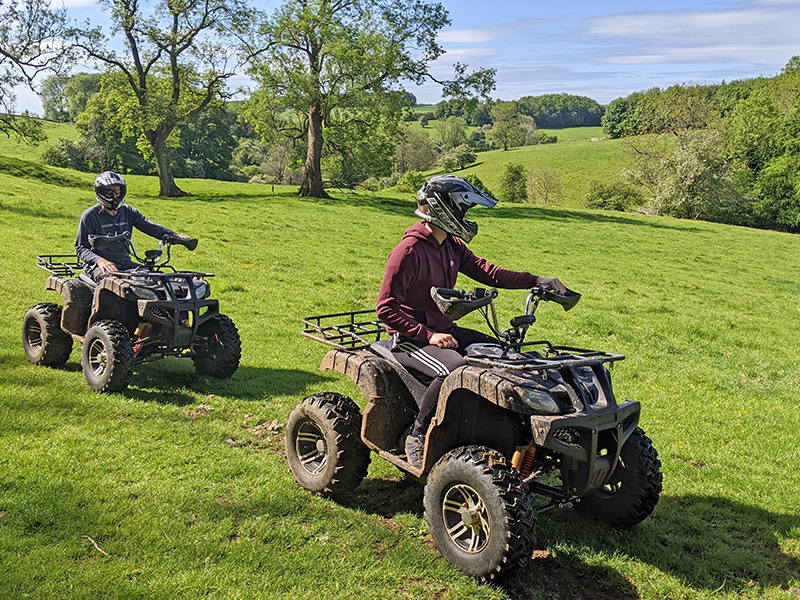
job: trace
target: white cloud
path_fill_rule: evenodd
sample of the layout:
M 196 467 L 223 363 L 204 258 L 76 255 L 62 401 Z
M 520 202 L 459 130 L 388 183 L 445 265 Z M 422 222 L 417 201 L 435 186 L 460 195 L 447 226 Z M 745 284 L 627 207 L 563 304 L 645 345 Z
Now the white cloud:
M 637 12 L 594 18 L 586 21 L 586 35 L 594 38 L 599 45 L 595 61 L 615 64 L 656 64 L 682 62 L 693 63 L 746 63 L 754 65 L 773 66 L 776 60 L 782 63 L 800 51 L 800 2 L 784 3 L 780 0 L 768 0 L 759 2 L 749 2 L 736 9 L 674 12 Z

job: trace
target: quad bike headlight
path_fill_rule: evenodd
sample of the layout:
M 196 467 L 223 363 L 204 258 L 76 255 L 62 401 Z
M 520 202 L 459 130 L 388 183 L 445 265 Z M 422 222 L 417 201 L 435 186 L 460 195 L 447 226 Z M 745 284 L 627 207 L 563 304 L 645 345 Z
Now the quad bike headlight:
M 132 286 L 131 291 L 137 298 L 147 300 L 154 300 L 158 299 L 156 293 L 152 290 L 146 287 Z
M 542 391 L 528 388 L 524 388 L 519 391 L 520 400 L 525 404 L 537 412 L 547 414 L 558 414 L 562 412 L 555 400 L 551 395 Z
M 194 281 L 195 289 L 195 293 L 198 299 L 204 299 L 210 295 L 210 286 L 208 282 L 204 279 L 197 279 L 197 277 Z

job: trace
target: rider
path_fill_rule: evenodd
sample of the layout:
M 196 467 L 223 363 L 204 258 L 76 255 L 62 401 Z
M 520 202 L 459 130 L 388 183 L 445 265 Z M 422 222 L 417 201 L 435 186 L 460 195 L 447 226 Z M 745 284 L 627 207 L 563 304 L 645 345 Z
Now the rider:
M 125 204 L 126 186 L 124 179 L 119 175 L 111 171 L 105 171 L 97 176 L 94 183 L 97 205 L 90 207 L 81 215 L 75 244 L 77 256 L 84 262 L 84 272 L 97 282 L 108 274 L 120 271 L 134 269 L 138 266 L 130 259 L 126 245 L 121 242 L 112 244 L 108 248 L 101 250 L 92 248 L 89 242 L 89 236 L 112 236 L 126 233 L 131 235 L 133 227 L 151 236 L 159 239 L 169 235 L 182 239 L 191 239 L 187 234 L 176 234 L 169 229 L 151 221 L 135 208 Z
M 465 219 L 466 210 L 477 205 L 492 208 L 498 201 L 459 176 L 443 175 L 429 178 L 417 193 L 419 207 L 415 212 L 422 220 L 406 230 L 403 238 L 390 254 L 378 298 L 376 313 L 390 335 L 394 356 L 400 363 L 433 379 L 422 399 L 419 412 L 405 443 L 407 460 L 417 467 L 421 464 L 426 433 L 437 404 L 439 391 L 446 375 L 465 363 L 463 357 L 467 346 L 474 343 L 497 341 L 483 333 L 458 326 L 438 309 L 430 294 L 431 287 L 453 288 L 459 272 L 487 286 L 515 289 L 531 288 L 539 284 L 550 285 L 557 293 L 566 293 L 566 288 L 559 279 L 539 277 L 526 272 L 509 271 L 474 255 L 466 246 L 478 232 L 477 224 Z

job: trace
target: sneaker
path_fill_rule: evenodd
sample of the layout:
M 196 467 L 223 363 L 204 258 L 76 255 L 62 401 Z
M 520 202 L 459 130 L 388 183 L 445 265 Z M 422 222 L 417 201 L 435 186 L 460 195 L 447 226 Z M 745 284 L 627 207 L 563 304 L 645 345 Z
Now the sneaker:
M 405 448 L 407 460 L 411 465 L 417 468 L 422 466 L 424 447 L 424 436 L 415 436 L 409 435 L 406 439 L 405 444 Z

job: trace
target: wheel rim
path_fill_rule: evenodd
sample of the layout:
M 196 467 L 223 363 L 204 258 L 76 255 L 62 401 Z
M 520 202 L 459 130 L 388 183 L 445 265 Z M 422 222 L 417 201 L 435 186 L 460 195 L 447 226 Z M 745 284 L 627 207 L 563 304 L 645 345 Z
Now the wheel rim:
M 100 377 L 105 371 L 108 365 L 108 353 L 106 347 L 101 340 L 98 339 L 91 342 L 88 352 L 88 359 L 89 369 L 95 377 Z
M 480 495 L 472 488 L 465 484 L 458 484 L 449 488 L 444 495 L 442 502 L 442 512 L 445 528 L 452 542 L 463 551 L 471 554 L 480 553 L 486 546 L 492 531 L 488 521 L 486 507 Z
M 327 444 L 320 428 L 312 420 L 305 420 L 298 428 L 295 443 L 296 452 L 302 466 L 308 473 L 314 475 L 318 474 L 324 470 L 327 460 Z
M 26 328 L 26 338 L 28 345 L 32 351 L 37 352 L 42 348 L 43 344 L 42 326 L 34 319 L 28 321 Z

